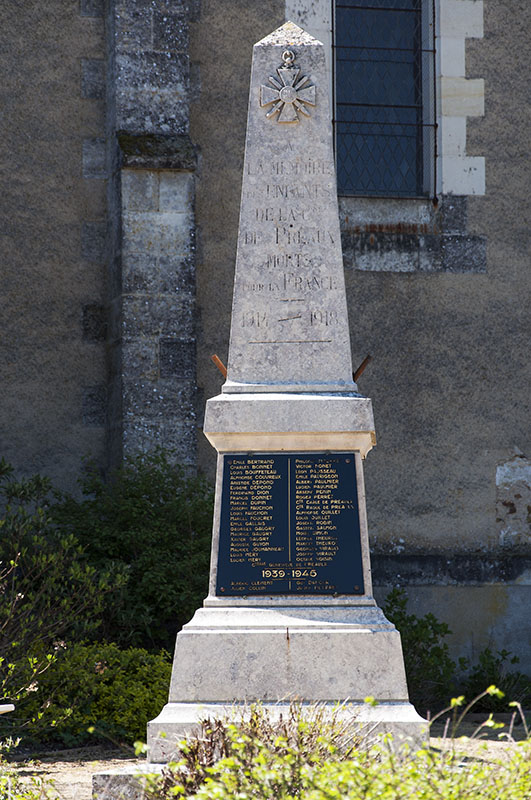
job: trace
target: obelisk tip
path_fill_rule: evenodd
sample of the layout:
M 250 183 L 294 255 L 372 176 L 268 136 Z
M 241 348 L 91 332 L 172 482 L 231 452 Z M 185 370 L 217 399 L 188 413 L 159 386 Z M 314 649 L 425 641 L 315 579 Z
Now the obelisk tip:
M 255 47 L 270 46 L 283 46 L 322 45 L 321 42 L 297 25 L 291 21 L 288 21 L 281 26 L 256 43 Z

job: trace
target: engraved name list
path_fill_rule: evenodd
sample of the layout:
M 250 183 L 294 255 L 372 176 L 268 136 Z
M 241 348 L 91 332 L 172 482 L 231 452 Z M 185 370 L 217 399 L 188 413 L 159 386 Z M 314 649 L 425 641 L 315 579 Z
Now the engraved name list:
M 217 595 L 292 594 L 363 594 L 363 581 L 355 461 L 353 453 L 316 454 L 306 453 L 254 455 L 224 455 L 224 469 L 217 583 Z

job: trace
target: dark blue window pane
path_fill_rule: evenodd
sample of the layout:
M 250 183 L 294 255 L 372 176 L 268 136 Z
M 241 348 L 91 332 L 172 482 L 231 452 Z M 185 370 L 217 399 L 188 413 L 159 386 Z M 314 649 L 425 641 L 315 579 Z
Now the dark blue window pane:
M 420 10 L 422 0 L 339 0 L 336 5 L 343 7 L 368 8 L 400 9 L 411 10 Z
M 352 44 L 349 40 L 349 33 L 355 31 L 356 37 L 367 48 L 391 48 L 412 49 L 413 39 L 418 23 L 418 14 L 415 12 L 399 10 L 342 8 L 338 6 L 337 12 L 345 23 L 344 27 L 339 24 L 337 26 L 336 42 L 338 46 L 348 46 Z
M 336 4 L 335 39 L 336 136 L 339 192 L 345 194 L 412 196 L 423 194 L 422 38 L 421 0 L 340 0 Z
M 405 105 L 418 105 L 419 95 L 416 83 L 416 65 L 402 58 L 393 58 L 385 56 L 379 61 L 361 58 L 357 60 L 337 58 L 336 71 L 336 103 L 349 105 L 352 103 L 394 105 L 398 103 Z M 394 74 L 392 81 L 388 77 L 390 73 Z

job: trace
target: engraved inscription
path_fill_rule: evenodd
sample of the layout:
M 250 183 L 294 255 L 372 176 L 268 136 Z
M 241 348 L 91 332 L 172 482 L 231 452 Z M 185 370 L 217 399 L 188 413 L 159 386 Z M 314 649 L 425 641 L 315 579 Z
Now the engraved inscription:
M 287 208 L 278 207 L 274 208 L 259 208 L 255 209 L 255 214 L 257 222 L 264 222 L 268 221 L 290 223 L 305 220 L 308 210 L 303 208 Z
M 296 184 L 278 184 L 267 184 L 265 193 L 268 200 L 308 199 L 313 200 L 326 199 L 330 197 L 332 192 L 330 187 L 319 184 L 304 183 Z
M 246 345 L 324 345 L 312 350 L 312 364 L 328 377 L 328 356 L 331 352 L 330 344 L 336 341 L 341 354 L 348 338 L 342 331 L 346 324 L 340 252 L 339 229 L 337 225 L 335 168 L 324 137 L 312 143 L 305 137 L 284 125 L 284 132 L 266 126 L 260 135 L 271 136 L 273 147 L 256 146 L 246 159 L 241 210 L 238 265 L 234 303 L 241 304 L 249 312 L 234 319 L 239 333 L 239 354 L 231 360 L 235 373 L 246 358 L 260 358 L 245 350 Z M 295 122 L 298 116 L 296 94 L 301 87 L 296 80 L 292 83 L 293 70 L 285 68 L 260 89 L 261 103 L 270 119 Z M 297 376 L 297 382 L 301 382 L 301 368 L 294 363 L 284 363 L 279 353 L 266 354 L 255 370 L 262 377 L 289 373 Z
M 321 310 L 317 309 L 310 311 L 310 324 L 313 325 L 333 326 L 338 324 L 338 318 L 337 311 L 333 310 Z
M 271 174 L 282 175 L 334 175 L 333 168 L 330 163 L 324 161 L 319 159 L 303 159 L 295 161 L 278 160 L 271 163 Z
M 242 285 L 245 290 L 251 292 L 277 292 L 280 288 L 280 284 L 272 282 L 266 283 L 256 281 L 258 282 L 245 281 Z
M 252 163 L 250 161 L 247 166 L 247 174 L 253 176 L 310 176 L 315 175 L 334 176 L 333 166 L 327 161 L 320 159 L 308 159 L 301 157 L 292 161 L 281 159 L 268 162 L 257 161 Z
M 288 291 L 305 292 L 327 291 L 337 289 L 337 283 L 335 278 L 331 275 L 303 274 L 288 272 L 290 273 L 283 272 L 278 282 L 243 281 L 242 286 L 246 291 L 253 292 L 284 292 Z M 288 298 L 281 298 L 282 302 Z
M 262 237 L 262 233 L 259 231 L 243 231 L 241 234 L 241 240 L 244 245 L 255 245 L 260 244 Z
M 267 268 L 276 270 L 280 269 L 284 270 L 287 268 L 296 268 L 298 269 L 313 266 L 313 258 L 307 253 L 279 253 L 277 254 L 272 254 L 267 256 L 266 264 Z
M 316 228 L 295 228 L 292 222 L 288 227 L 275 227 L 272 237 L 273 243 L 280 246 L 308 245 L 315 244 L 335 244 L 335 237 L 328 231 Z M 263 231 L 244 230 L 240 236 L 241 240 L 244 245 L 260 245 L 263 241 Z
M 337 283 L 335 278 L 330 275 L 320 276 L 322 275 L 308 275 L 292 273 L 284 273 L 282 277 L 282 283 L 284 290 L 293 289 L 298 291 L 307 290 L 315 291 L 318 290 L 331 290 L 337 288 Z
M 251 310 L 243 313 L 242 316 L 242 321 L 241 323 L 242 327 L 260 328 L 264 328 L 268 326 L 268 317 L 267 313 L 263 312 L 255 311 Z
M 310 244 L 334 244 L 335 240 L 330 232 L 313 228 L 292 229 L 284 227 L 275 229 L 275 243 L 279 245 Z
M 224 462 L 217 588 L 217 595 L 284 594 L 360 594 L 364 592 L 354 454 L 349 453 L 329 454 L 225 455 Z

